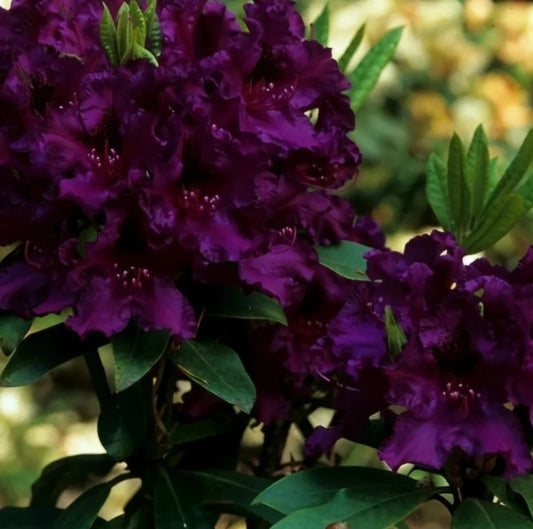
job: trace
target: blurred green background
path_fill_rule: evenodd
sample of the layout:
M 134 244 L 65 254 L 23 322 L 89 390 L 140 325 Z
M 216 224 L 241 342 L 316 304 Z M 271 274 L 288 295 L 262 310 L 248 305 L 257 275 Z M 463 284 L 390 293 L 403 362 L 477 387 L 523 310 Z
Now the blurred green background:
M 338 58 L 361 23 L 366 22 L 366 33 L 354 63 L 389 29 L 404 25 L 404 32 L 394 59 L 383 72 L 378 85 L 357 116 L 357 127 L 353 134 L 364 156 L 357 184 L 346 193 L 360 214 L 372 215 L 387 233 L 390 246 L 400 249 L 413 234 L 428 231 L 436 224 L 424 195 L 424 168 L 429 153 L 435 151 L 445 158 L 449 139 L 454 130 L 468 142 L 476 126 L 482 122 L 491 142 L 491 154 L 507 164 L 532 124 L 531 85 L 533 65 L 533 5 L 528 2 L 496 2 L 489 0 L 415 0 L 330 0 L 332 27 L 329 45 Z M 98 405 L 91 391 L 84 364 L 79 359 L 61 367 L 32 387 L 0 390 L 0 505 L 27 505 L 31 485 L 45 465 L 59 457 L 85 452 L 101 452 L 95 425 Z M 530 213 L 513 231 L 488 252 L 490 260 L 512 266 L 533 239 L 533 217 Z M 307 24 L 315 19 L 324 7 L 324 0 L 298 0 Z M 242 16 L 241 0 L 227 0 L 227 4 Z M 110 513 L 117 507 L 110 502 Z M 0 0 L 0 5 L 7 6 L 8 1 Z

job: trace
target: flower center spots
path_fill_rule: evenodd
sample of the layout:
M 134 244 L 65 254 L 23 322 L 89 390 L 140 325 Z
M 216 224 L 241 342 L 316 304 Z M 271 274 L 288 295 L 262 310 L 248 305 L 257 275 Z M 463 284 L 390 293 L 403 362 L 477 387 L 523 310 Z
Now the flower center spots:
M 151 276 L 150 272 L 147 268 L 143 268 L 131 266 L 127 268 L 122 268 L 115 262 L 113 266 L 115 278 L 123 288 L 130 289 L 141 289 L 151 280 Z
M 93 147 L 87 156 L 95 172 L 103 175 L 105 179 L 114 181 L 118 180 L 120 157 L 114 148 L 110 148 L 107 140 L 106 139 L 103 155 L 100 155 L 96 149 Z
M 318 187 L 330 187 L 336 183 L 339 178 L 339 164 L 335 163 L 334 164 L 324 163 L 316 161 L 312 163 L 301 163 L 295 166 L 295 175 L 298 180 L 305 184 Z
M 273 240 L 273 245 L 282 245 L 291 246 L 295 243 L 297 233 L 295 228 L 287 226 L 275 232 Z
M 448 401 L 457 403 L 462 407 L 466 414 L 468 414 L 470 404 L 480 400 L 481 394 L 473 389 L 468 383 L 453 381 L 448 381 L 442 391 L 442 394 Z
M 43 251 L 43 249 L 30 241 L 25 241 L 24 248 L 24 257 L 26 261 L 30 267 L 36 270 L 43 271 L 48 268 L 52 268 L 55 264 L 54 260 L 48 252 Z
M 183 190 L 181 194 L 178 198 L 178 205 L 189 214 L 195 216 L 200 216 L 213 214 L 217 209 L 220 202 L 220 198 L 219 194 L 211 195 L 202 194 L 194 190 Z
M 245 83 L 243 89 L 243 97 L 249 110 L 261 111 L 278 110 L 285 106 L 294 94 L 296 86 L 294 82 L 288 83 L 267 81 L 264 79 L 260 79 L 255 82 L 251 80 Z

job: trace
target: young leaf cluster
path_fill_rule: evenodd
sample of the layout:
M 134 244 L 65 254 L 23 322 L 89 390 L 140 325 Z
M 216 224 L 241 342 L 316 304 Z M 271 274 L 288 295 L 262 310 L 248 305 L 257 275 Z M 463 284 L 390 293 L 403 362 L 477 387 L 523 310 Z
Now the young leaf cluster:
M 427 165 L 426 193 L 430 204 L 439 222 L 443 228 L 454 233 L 459 245 L 463 246 L 468 253 L 475 253 L 486 249 L 503 237 L 533 205 L 533 179 L 528 177 L 526 173 L 533 158 L 533 129 L 529 131 L 518 152 L 499 180 L 496 175 L 496 159 L 490 159 L 486 135 L 481 124 L 476 130 L 467 151 L 459 136 L 455 133 L 450 142 L 447 163 L 435 154 L 430 155 Z
M 161 54 L 162 40 L 162 33 L 156 11 L 156 0 L 149 0 L 146 10 L 143 12 L 136 0 L 130 0 L 129 4 L 123 2 L 118 12 L 116 26 L 109 9 L 104 2 L 103 11 L 100 27 L 100 42 L 110 62 L 114 67 L 132 60 L 137 59 L 146 59 L 155 66 L 158 66 L 157 56 Z

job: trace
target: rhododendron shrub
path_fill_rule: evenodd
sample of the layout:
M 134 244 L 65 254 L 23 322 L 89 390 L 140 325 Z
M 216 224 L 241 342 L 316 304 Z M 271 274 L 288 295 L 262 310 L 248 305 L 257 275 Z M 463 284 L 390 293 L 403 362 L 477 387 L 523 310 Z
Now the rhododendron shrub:
M 390 30 L 346 77 L 324 43 L 329 24 L 327 7 L 308 32 L 292 1 L 260 0 L 245 5 L 243 26 L 223 3 L 204 0 L 92 1 L 15 0 L 9 10 L 0 10 L 0 244 L 7 248 L 0 264 L 0 339 L 9 359 L 0 380 L 5 387 L 33 383 L 55 366 L 82 355 L 101 406 L 97 432 L 105 452 L 62 459 L 47 467 L 32 488 L 31 507 L 0 509 L 2 527 L 71 527 L 74 519 L 81 528 L 213 528 L 221 512 L 243 515 L 249 527 L 305 528 L 347 527 L 389 528 L 430 498 L 438 498 L 454 513 L 454 527 L 485 527 L 486 520 L 506 519 L 510 527 L 533 527 L 519 494 L 530 503 L 532 337 L 531 251 L 510 271 L 480 258 L 466 265 L 465 254 L 483 250 L 505 234 L 533 202 L 525 172 L 533 155 L 533 137 L 530 133 L 498 185 L 489 186 L 487 138 L 479 127 L 467 151 L 457 135 L 451 140 L 448 163 L 433 155 L 428 162 L 428 198 L 444 230 L 413 238 L 402 253 L 389 250 L 375 221 L 357 216 L 342 190 L 356 179 L 362 156 L 349 134 L 356 127 L 352 108 L 360 106 L 394 51 L 402 30 Z M 334 445 L 340 437 L 375 447 L 390 470 L 334 466 Z M 140 477 L 141 489 L 126 503 L 123 514 L 108 522 L 97 515 L 116 482 Z M 280 459 L 292 424 L 306 437 L 304 460 L 283 466 Z M 92 474 L 103 478 L 65 509 L 55 508 L 60 492 Z M 251 425 L 262 429 L 265 443 L 252 463 L 242 458 L 241 437 Z M 397 473 L 407 463 L 441 478 L 442 487 Z M 313 428 L 308 415 L 321 406 L 335 409 L 331 425 Z M 107 375 L 99 355 L 102 345 L 113 350 L 114 372 Z M 48 328 L 31 329 L 33 318 L 54 315 Z M 356 37 L 339 62 L 348 64 L 361 37 Z M 116 462 L 126 462 L 125 471 L 106 479 Z M 277 482 L 277 475 L 305 468 Z

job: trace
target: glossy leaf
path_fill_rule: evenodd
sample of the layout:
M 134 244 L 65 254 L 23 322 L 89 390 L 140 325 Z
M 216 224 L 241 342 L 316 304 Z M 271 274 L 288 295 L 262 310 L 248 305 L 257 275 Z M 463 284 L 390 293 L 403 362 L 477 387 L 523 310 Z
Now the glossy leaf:
M 188 524 L 185 516 L 184 507 L 181 502 L 167 473 L 163 472 L 158 478 L 154 490 L 154 515 L 155 529 L 191 529 Z
M 71 529 L 75 527 L 77 529 L 90 529 L 95 521 L 100 511 L 108 496 L 112 486 L 108 483 L 104 483 L 91 488 L 86 491 L 64 510 L 58 515 L 53 524 L 53 529 Z
M 261 293 L 255 292 L 245 294 L 241 289 L 230 287 L 223 287 L 213 294 L 206 311 L 207 315 L 222 317 L 244 319 L 253 319 L 268 320 L 287 325 L 287 320 L 284 311 L 277 301 Z
M 113 395 L 109 404 L 102 409 L 98 421 L 98 433 L 100 441 L 108 453 L 118 461 L 122 461 L 135 453 L 139 448 L 145 444 L 149 434 L 152 430 L 152 412 L 151 395 L 152 387 L 150 378 L 146 377 L 125 390 Z
M 25 320 L 12 315 L 2 314 L 0 317 L 0 346 L 3 353 L 9 357 L 15 349 L 20 343 L 26 334 L 32 324 L 32 320 Z
M 146 332 L 142 330 L 134 324 L 130 324 L 127 328 L 112 338 L 113 354 L 115 362 L 115 383 L 117 391 L 122 391 L 130 387 L 143 377 L 157 362 L 162 356 L 169 342 L 170 336 L 169 332 L 165 330 L 153 330 Z
M 75 332 L 66 327 L 62 323 L 27 336 L 14 351 L 3 371 L 0 378 L 0 386 L 19 386 L 33 383 L 57 366 L 82 354 L 86 347 Z
M 338 244 L 329 246 L 314 246 L 318 254 L 319 261 L 322 265 L 332 270 L 338 274 L 349 279 L 366 280 L 366 260 L 362 256 L 373 248 L 367 246 L 349 241 L 342 241 Z
M 346 49 L 341 56 L 338 61 L 339 68 L 343 73 L 348 66 L 351 60 L 357 51 L 361 43 L 364 36 L 366 25 L 364 22 L 359 28 L 353 37 Z
M 464 147 L 462 142 L 458 135 L 454 133 L 450 142 L 448 155 L 447 172 L 448 194 L 451 212 L 454 224 L 454 233 L 459 243 L 463 245 L 465 232 L 469 226 L 472 212 L 471 201 L 471 195 L 465 177 L 464 170 L 465 160 Z
M 227 402 L 236 406 L 246 413 L 250 412 L 255 402 L 256 392 L 254 384 L 245 370 L 237 353 L 228 347 L 215 342 L 205 342 L 193 340 L 187 340 L 182 343 L 178 351 L 170 351 L 170 358 L 182 371 L 194 381 L 212 393 L 218 396 Z
M 489 181 L 489 160 L 488 141 L 483 128 L 480 124 L 476 129 L 465 159 L 465 176 L 466 180 L 472 200 L 472 214 L 474 221 L 474 227 L 476 224 L 476 219 L 480 217 L 482 213 L 484 204 L 488 197 Z
M 448 189 L 448 180 L 446 164 L 435 154 L 431 154 L 426 167 L 427 176 L 426 183 L 426 195 L 438 221 L 443 228 L 451 231 L 453 224 L 452 216 L 449 202 Z
M 526 474 L 521 476 L 514 478 L 508 481 L 508 484 L 511 489 L 522 497 L 528 507 L 530 516 L 533 517 L 533 476 L 530 474 Z
M 459 505 L 452 518 L 452 529 L 533 529 L 533 523 L 525 517 L 506 507 L 486 501 L 479 500 L 471 498 L 467 498 L 464 502 Z
M 220 418 L 206 419 L 198 419 L 190 423 L 178 424 L 169 432 L 169 438 L 173 445 L 187 444 L 202 439 L 219 435 L 227 432 L 232 424 L 227 417 L 218 417 Z
M 329 36 L 330 20 L 330 16 L 329 5 L 330 4 L 326 3 L 322 11 L 315 21 L 312 25 L 312 34 L 314 39 L 324 46 L 327 46 Z
M 478 226 L 469 236 L 465 241 L 464 246 L 468 253 L 476 253 L 488 248 L 509 232 L 523 214 L 525 212 L 522 200 L 517 194 L 509 194 L 498 197 L 490 206 L 486 214 L 481 220 Z
M 352 86 L 348 92 L 351 101 L 351 105 L 354 110 L 358 110 L 362 104 L 366 99 L 376 84 L 382 71 L 392 58 L 400 39 L 403 30 L 402 26 L 389 31 L 369 50 L 365 56 L 355 68 L 348 76 Z
M 119 60 L 117 44 L 116 28 L 111 14 L 107 5 L 103 2 L 103 11 L 100 26 L 100 42 L 104 51 L 110 62 L 114 66 L 118 65 Z
M 319 506 L 306 508 L 293 512 L 271 527 L 273 529 L 322 529 L 335 522 L 346 522 L 349 527 L 363 527 L 367 529 L 388 529 L 397 522 L 403 519 L 412 512 L 422 503 L 431 498 L 435 493 L 435 489 L 421 489 L 416 487 L 416 482 L 412 480 L 412 486 L 408 487 L 399 486 L 393 483 L 380 483 L 378 487 L 373 483 L 369 482 L 360 487 L 341 489 L 334 496 L 332 500 Z
M 71 487 L 84 485 L 90 478 L 107 475 L 115 464 L 115 460 L 107 454 L 83 454 L 63 458 L 53 462 L 48 465 L 42 470 L 41 474 L 32 486 L 32 496 L 30 505 L 33 507 L 54 507 L 59 497 L 64 490 Z

